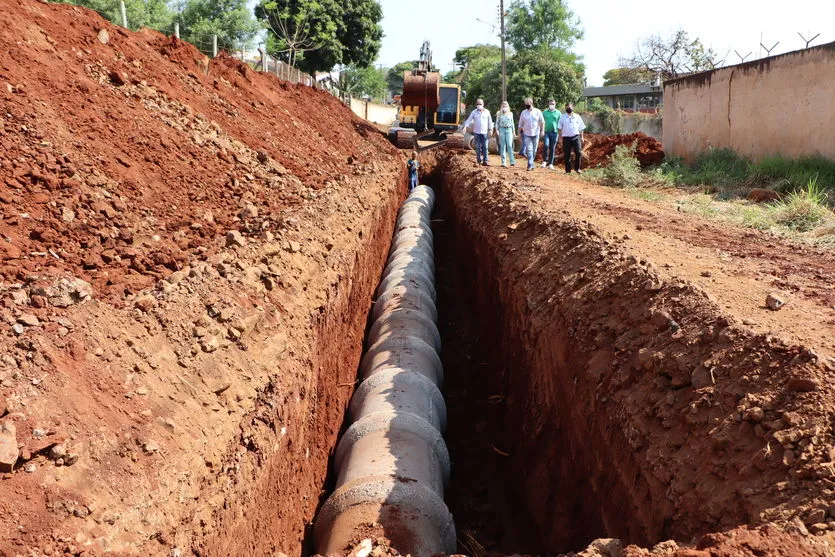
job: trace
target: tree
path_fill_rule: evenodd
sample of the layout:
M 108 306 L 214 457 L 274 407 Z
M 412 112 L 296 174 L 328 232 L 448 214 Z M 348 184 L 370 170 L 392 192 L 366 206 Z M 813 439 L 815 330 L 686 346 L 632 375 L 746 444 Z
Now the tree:
M 604 81 L 603 86 L 623 85 L 649 82 L 654 80 L 655 75 L 651 72 L 638 68 L 612 68 L 603 74 Z
M 219 48 L 232 51 L 248 47 L 261 26 L 253 17 L 246 5 L 246 0 L 188 0 L 178 18 L 181 25 L 181 35 L 183 39 L 194 44 L 204 52 L 211 47 L 212 35 L 217 35 Z
M 385 93 L 387 86 L 385 77 L 386 71 L 371 66 L 363 68 L 353 66 L 347 66 L 340 73 L 340 89 L 344 92 L 352 96 L 365 97 L 369 97 L 373 99 L 381 99 Z
M 461 70 L 454 75 L 449 77 L 459 84 L 466 93 L 464 101 L 469 104 L 473 104 L 476 99 L 483 96 L 485 90 L 484 81 L 487 75 L 496 68 L 500 68 L 501 56 L 500 46 L 479 44 L 459 49 L 455 52 L 454 62 Z
M 672 35 L 667 37 L 657 34 L 649 36 L 639 41 L 632 55 L 619 60 L 622 67 L 646 72 L 656 75 L 660 75 L 662 79 L 674 79 L 682 74 L 713 69 L 718 61 L 718 55 L 710 48 L 706 48 L 698 38 L 691 40 L 686 31 L 680 29 Z
M 367 67 L 373 62 L 379 51 L 383 33 L 380 25 L 382 10 L 377 0 L 264 0 L 256 8 L 256 17 L 268 21 L 269 34 L 267 47 L 270 54 L 291 63 L 308 72 L 329 70 L 339 64 Z M 291 44 L 294 38 L 304 37 L 300 48 Z M 278 28 L 277 21 L 286 21 L 285 32 Z
M 144 27 L 158 30 L 169 34 L 173 27 L 174 12 L 170 8 L 166 0 L 125 0 L 126 14 L 129 28 L 135 30 Z M 120 25 L 122 21 L 119 3 L 111 0 L 74 0 L 73 3 L 96 10 L 109 20 Z
M 582 39 L 583 35 L 579 20 L 569 8 L 564 0 L 513 0 L 509 7 L 506 27 L 507 39 L 516 52 L 544 47 L 566 50 L 570 49 L 576 41 Z
M 578 66 L 571 58 L 554 56 L 554 49 L 543 48 L 515 54 L 508 61 L 508 101 L 512 107 L 521 107 L 523 99 L 531 96 L 537 106 L 543 106 L 549 98 L 555 98 L 559 104 L 577 101 L 582 94 L 583 84 L 583 65 Z M 497 109 L 501 101 L 501 71 L 499 66 L 494 66 L 467 96 L 485 98 L 485 104 L 493 110 Z
M 404 77 L 404 72 L 412 70 L 415 66 L 415 61 L 405 61 L 397 64 L 387 70 L 385 78 L 389 92 L 393 95 L 401 94 L 403 89 Z

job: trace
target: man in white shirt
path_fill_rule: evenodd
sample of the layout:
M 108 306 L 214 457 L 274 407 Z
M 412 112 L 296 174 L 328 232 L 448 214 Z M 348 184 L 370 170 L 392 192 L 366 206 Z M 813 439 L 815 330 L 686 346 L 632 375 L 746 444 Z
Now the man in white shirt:
M 565 106 L 565 111 L 560 118 L 558 125 L 558 131 L 562 137 L 563 145 L 565 168 L 565 173 L 570 175 L 571 169 L 571 152 L 575 151 L 574 169 L 578 174 L 582 174 L 580 167 L 582 155 L 582 148 L 583 132 L 585 125 L 581 117 L 577 114 L 573 112 L 573 104 L 568 102 Z
M 490 111 L 485 109 L 483 99 L 479 98 L 476 102 L 476 108 L 469 116 L 462 127 L 466 130 L 472 124 L 475 141 L 475 147 L 477 158 L 477 163 L 486 166 L 488 165 L 488 137 L 492 133 L 494 125 Z
M 526 109 L 520 115 L 518 129 L 523 141 L 523 151 L 526 155 L 528 159 L 527 171 L 531 171 L 534 167 L 534 160 L 536 156 L 539 138 L 544 135 L 545 124 L 543 116 L 541 111 L 535 107 L 531 98 L 525 98 Z

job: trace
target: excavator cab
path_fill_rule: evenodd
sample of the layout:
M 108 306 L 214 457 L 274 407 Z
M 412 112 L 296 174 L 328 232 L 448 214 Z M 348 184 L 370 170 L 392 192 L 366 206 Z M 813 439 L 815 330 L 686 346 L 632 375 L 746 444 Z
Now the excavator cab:
M 398 148 L 423 150 L 439 146 L 451 139 L 458 139 L 457 144 L 463 146 L 463 136 L 455 133 L 460 126 L 461 88 L 456 84 L 440 84 L 440 73 L 431 70 L 431 52 L 428 42 L 424 42 L 421 51 L 421 57 L 415 69 L 404 73 L 404 83 L 398 124 L 389 130 L 389 138 Z

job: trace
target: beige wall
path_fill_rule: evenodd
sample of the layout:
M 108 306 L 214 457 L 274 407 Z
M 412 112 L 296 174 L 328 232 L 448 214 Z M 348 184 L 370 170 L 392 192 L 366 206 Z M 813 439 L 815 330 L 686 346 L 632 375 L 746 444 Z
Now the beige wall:
M 390 105 L 383 105 L 352 98 L 351 101 L 351 110 L 357 115 L 373 123 L 389 126 L 397 119 L 397 107 Z
M 621 124 L 620 134 L 629 134 L 641 132 L 660 141 L 662 140 L 662 114 L 660 113 L 651 115 L 620 112 Z M 593 133 L 601 133 L 606 134 L 603 124 L 594 113 L 587 112 L 582 114 L 583 119 L 589 131 Z
M 682 156 L 689 160 L 712 147 L 732 149 L 741 155 L 757 160 L 770 155 L 780 155 L 790 158 L 816 154 L 835 159 L 835 42 L 824 45 L 666 82 L 664 88 L 663 144 L 667 155 Z

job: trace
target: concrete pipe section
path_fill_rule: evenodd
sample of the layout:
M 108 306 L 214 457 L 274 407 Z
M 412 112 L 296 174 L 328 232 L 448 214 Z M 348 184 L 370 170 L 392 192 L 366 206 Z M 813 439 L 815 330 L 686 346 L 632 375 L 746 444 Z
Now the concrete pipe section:
M 376 525 L 401 554 L 426 557 L 439 553 L 455 553 L 456 536 L 452 517 L 442 498 L 450 471 L 449 455 L 442 437 L 447 417 L 445 404 L 439 387 L 444 377 L 439 355 L 441 340 L 437 327 L 436 294 L 434 280 L 433 240 L 429 219 L 436 197 L 430 187 L 418 186 L 401 206 L 387 264 L 377 294 L 365 353 L 360 366 L 362 382 L 353 396 L 349 409 L 351 424 L 338 443 L 334 457 L 336 488 L 321 509 L 315 524 L 314 537 L 317 552 L 323 554 L 340 553 L 371 525 Z

